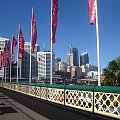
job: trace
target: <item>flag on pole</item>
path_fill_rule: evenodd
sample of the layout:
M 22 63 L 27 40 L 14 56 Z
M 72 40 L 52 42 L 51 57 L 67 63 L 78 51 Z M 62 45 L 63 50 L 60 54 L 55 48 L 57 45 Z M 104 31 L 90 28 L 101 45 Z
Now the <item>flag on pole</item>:
M 5 63 L 6 59 L 6 48 L 4 46 L 3 55 L 3 67 L 7 66 L 6 65 L 6 61 Z
M 9 44 L 6 44 L 4 49 L 3 62 L 3 67 L 6 67 L 8 64 L 10 59 L 9 56 L 9 50 L 10 52 L 9 48 Z
M 55 43 L 56 38 L 55 37 L 57 25 L 58 19 L 58 0 L 52 0 L 52 43 Z
M 0 51 L 0 70 L 3 66 L 3 53 L 4 52 Z
M 14 60 L 15 48 L 17 44 L 17 42 L 14 36 L 12 38 L 12 62 L 14 62 Z
M 32 34 L 31 37 L 32 41 L 31 39 L 32 43 L 30 44 L 32 44 L 31 48 L 33 53 L 34 51 L 37 37 L 37 32 L 36 23 L 34 15 L 34 12 L 32 8 L 32 13 L 31 26 L 32 27 L 31 31 L 32 29 L 31 34 Z
M 9 52 L 10 54 L 10 49 L 8 43 L 6 46 L 6 65 L 8 65 L 10 60 L 10 55 Z
M 88 8 L 90 21 L 90 24 L 94 24 L 95 22 L 96 17 L 96 13 L 95 0 L 88 0 Z
M 18 54 L 18 58 L 21 59 L 22 59 L 23 52 L 24 48 L 24 39 L 21 28 L 19 28 L 18 39 L 19 45 Z

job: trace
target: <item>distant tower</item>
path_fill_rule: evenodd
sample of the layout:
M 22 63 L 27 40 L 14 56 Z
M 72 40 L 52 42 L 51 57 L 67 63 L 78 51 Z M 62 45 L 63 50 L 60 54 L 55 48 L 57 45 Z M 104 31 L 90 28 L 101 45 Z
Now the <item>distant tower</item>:
M 77 48 L 73 48 L 71 44 L 70 47 L 70 53 L 69 53 L 67 58 L 67 62 L 69 66 L 79 66 L 79 62 L 78 53 L 78 49 Z
M 89 57 L 87 52 L 83 52 L 80 56 L 80 66 L 84 65 L 89 64 Z
M 61 58 L 55 57 L 55 63 L 61 62 Z
M 44 43 L 43 44 L 44 51 L 46 51 L 46 47 Z

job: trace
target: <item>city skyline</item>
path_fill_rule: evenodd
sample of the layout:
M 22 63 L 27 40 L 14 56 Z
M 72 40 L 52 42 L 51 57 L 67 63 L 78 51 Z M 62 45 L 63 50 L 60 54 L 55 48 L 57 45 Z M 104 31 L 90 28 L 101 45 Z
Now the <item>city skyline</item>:
M 56 42 L 53 46 L 53 51 L 55 51 L 56 57 L 60 57 L 62 60 L 66 62 L 67 58 L 67 52 L 69 52 L 69 48 L 70 44 L 71 44 L 78 49 L 79 57 L 80 59 L 80 54 L 85 51 L 87 51 L 90 57 L 90 63 L 96 65 L 97 65 L 97 59 L 96 38 L 95 25 L 90 25 L 89 21 L 88 12 L 88 5 L 87 0 L 69 0 L 63 1 L 65 0 L 59 0 L 58 20 L 58 24 L 56 34 Z M 34 1 L 34 0 L 25 1 L 23 0 L 19 1 L 13 0 L 8 1 L 6 0 L 1 0 L 0 15 L 1 15 L 0 26 L 0 36 L 3 37 L 7 38 L 12 39 L 12 35 L 13 33 L 17 40 L 18 29 L 18 25 L 20 24 L 22 29 L 25 41 L 29 41 L 30 37 L 30 23 L 32 8 L 33 6 L 37 25 L 37 29 L 38 35 L 37 42 L 40 46 L 40 51 L 43 51 L 43 43 L 45 44 L 46 48 L 46 49 L 50 50 L 50 0 L 49 1 L 45 0 Z M 98 0 L 98 12 L 99 20 L 100 42 L 100 51 L 101 65 L 101 69 L 107 66 L 108 62 L 119 56 L 119 46 L 120 42 L 119 40 L 120 36 L 119 32 L 120 32 L 119 28 L 120 24 L 120 18 L 118 14 L 117 14 L 120 9 L 120 1 L 116 0 L 116 2 L 113 1 L 115 0 Z

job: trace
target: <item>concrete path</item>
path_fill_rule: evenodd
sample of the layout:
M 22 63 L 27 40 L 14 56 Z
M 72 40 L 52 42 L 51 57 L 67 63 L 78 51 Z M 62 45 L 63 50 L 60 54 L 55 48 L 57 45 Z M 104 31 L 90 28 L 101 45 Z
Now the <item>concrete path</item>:
M 7 96 L 1 93 L 0 94 L 0 120 L 48 120 L 48 118 L 46 118 L 39 114 L 26 107 L 19 103 Z

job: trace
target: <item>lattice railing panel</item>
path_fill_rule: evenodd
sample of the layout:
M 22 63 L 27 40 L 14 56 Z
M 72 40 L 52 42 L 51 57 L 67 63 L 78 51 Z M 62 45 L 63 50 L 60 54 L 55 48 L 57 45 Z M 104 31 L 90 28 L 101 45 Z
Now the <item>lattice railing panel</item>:
M 65 90 L 65 105 L 68 106 L 73 107 L 79 109 L 86 110 L 87 111 L 91 111 L 92 113 L 93 107 L 93 92 L 87 91 L 73 90 Z
M 64 104 L 64 89 L 50 88 L 48 88 L 47 100 L 50 101 L 61 104 L 65 105 Z
M 21 90 L 21 84 L 15 84 L 15 91 L 20 92 Z
M 36 87 L 36 97 L 40 98 L 41 96 L 41 87 L 37 86 Z
M 41 99 L 45 99 L 46 101 L 47 97 L 47 87 L 41 87 L 41 92 L 40 90 L 41 98 Z
M 30 86 L 29 84 L 29 88 L 28 95 L 35 96 L 36 94 L 36 87 L 34 86 Z
M 95 92 L 94 97 L 95 98 L 94 105 L 94 109 L 95 113 L 99 113 L 100 114 L 109 116 L 119 118 L 120 120 L 120 94 L 114 93 L 109 93 Z
M 28 94 L 29 88 L 29 86 L 27 85 L 21 85 L 21 93 Z
M 6 82 L 5 84 L 4 82 L 4 88 L 10 89 L 11 91 L 11 83 Z
M 13 90 L 14 92 L 15 88 L 15 84 L 11 84 L 10 87 L 11 85 L 11 90 Z

